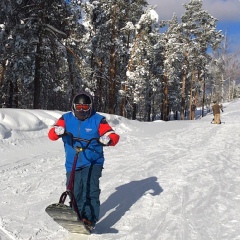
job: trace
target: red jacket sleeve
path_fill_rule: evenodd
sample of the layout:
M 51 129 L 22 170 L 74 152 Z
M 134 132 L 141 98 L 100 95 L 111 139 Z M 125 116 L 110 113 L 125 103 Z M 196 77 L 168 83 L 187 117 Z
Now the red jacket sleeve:
M 109 136 L 111 140 L 109 146 L 115 146 L 118 142 L 120 138 L 120 136 L 114 132 L 114 131 L 111 126 L 107 123 L 106 119 L 104 117 L 100 123 L 99 128 L 99 132 L 100 136 L 107 135 Z
M 49 131 L 48 134 L 49 139 L 55 141 L 59 139 L 60 138 L 55 132 L 55 130 L 53 126 Z M 61 126 L 65 128 L 65 122 L 62 116 L 54 125 L 55 126 Z

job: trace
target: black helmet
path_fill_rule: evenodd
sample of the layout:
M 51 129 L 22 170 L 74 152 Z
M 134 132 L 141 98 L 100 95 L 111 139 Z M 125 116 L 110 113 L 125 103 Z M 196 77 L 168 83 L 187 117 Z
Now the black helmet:
M 84 120 L 90 117 L 92 113 L 92 107 L 93 99 L 91 95 L 87 92 L 82 92 L 80 93 L 74 97 L 72 104 L 72 110 L 75 116 L 80 120 Z M 89 105 L 87 109 L 82 108 L 79 110 L 77 110 L 75 104 L 78 104 Z
M 76 104 L 90 104 L 92 103 L 91 99 L 88 95 L 82 94 L 78 94 L 80 95 L 77 95 L 74 99 L 73 103 Z

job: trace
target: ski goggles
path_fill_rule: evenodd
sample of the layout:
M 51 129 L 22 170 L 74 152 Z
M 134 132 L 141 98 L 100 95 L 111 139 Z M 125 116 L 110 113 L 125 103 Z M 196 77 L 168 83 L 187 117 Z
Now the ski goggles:
M 74 109 L 78 111 L 88 111 L 90 108 L 91 104 L 74 104 Z

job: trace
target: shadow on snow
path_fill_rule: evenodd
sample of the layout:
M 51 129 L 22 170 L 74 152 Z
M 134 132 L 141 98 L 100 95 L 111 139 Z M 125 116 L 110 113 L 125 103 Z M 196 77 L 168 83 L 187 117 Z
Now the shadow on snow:
M 117 233 L 118 230 L 111 227 L 118 222 L 124 215 L 143 195 L 147 193 L 147 192 L 153 196 L 159 195 L 163 190 L 157 181 L 157 177 L 150 177 L 145 179 L 137 181 L 133 181 L 123 185 L 117 187 L 115 192 L 109 196 L 109 198 L 105 202 L 101 204 L 101 209 L 100 220 L 96 227 L 96 233 L 100 234 L 105 233 Z M 105 214 L 110 211 L 110 213 L 104 218 Z

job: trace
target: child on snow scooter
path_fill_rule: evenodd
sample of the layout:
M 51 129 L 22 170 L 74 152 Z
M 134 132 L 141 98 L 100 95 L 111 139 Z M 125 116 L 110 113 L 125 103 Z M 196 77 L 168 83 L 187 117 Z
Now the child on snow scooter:
M 82 92 L 75 96 L 72 102 L 72 111 L 64 114 L 61 117 L 49 131 L 48 135 L 51 140 L 57 140 L 61 137 L 64 144 L 66 159 L 65 165 L 66 169 L 67 183 L 68 185 L 71 173 L 75 151 L 69 143 L 70 141 L 70 136 L 63 133 L 67 132 L 71 133 L 74 137 L 82 138 L 90 140 L 92 138 L 99 138 L 99 141 L 94 141 L 89 146 L 89 148 L 94 150 L 87 150 L 79 154 L 75 172 L 74 187 L 74 196 L 77 204 L 78 210 L 84 223 L 92 230 L 99 219 L 100 203 L 100 192 L 99 181 L 102 172 L 104 161 L 103 146 L 115 146 L 118 142 L 120 137 L 113 130 L 104 117 L 96 112 L 93 107 L 93 97 L 87 92 Z

